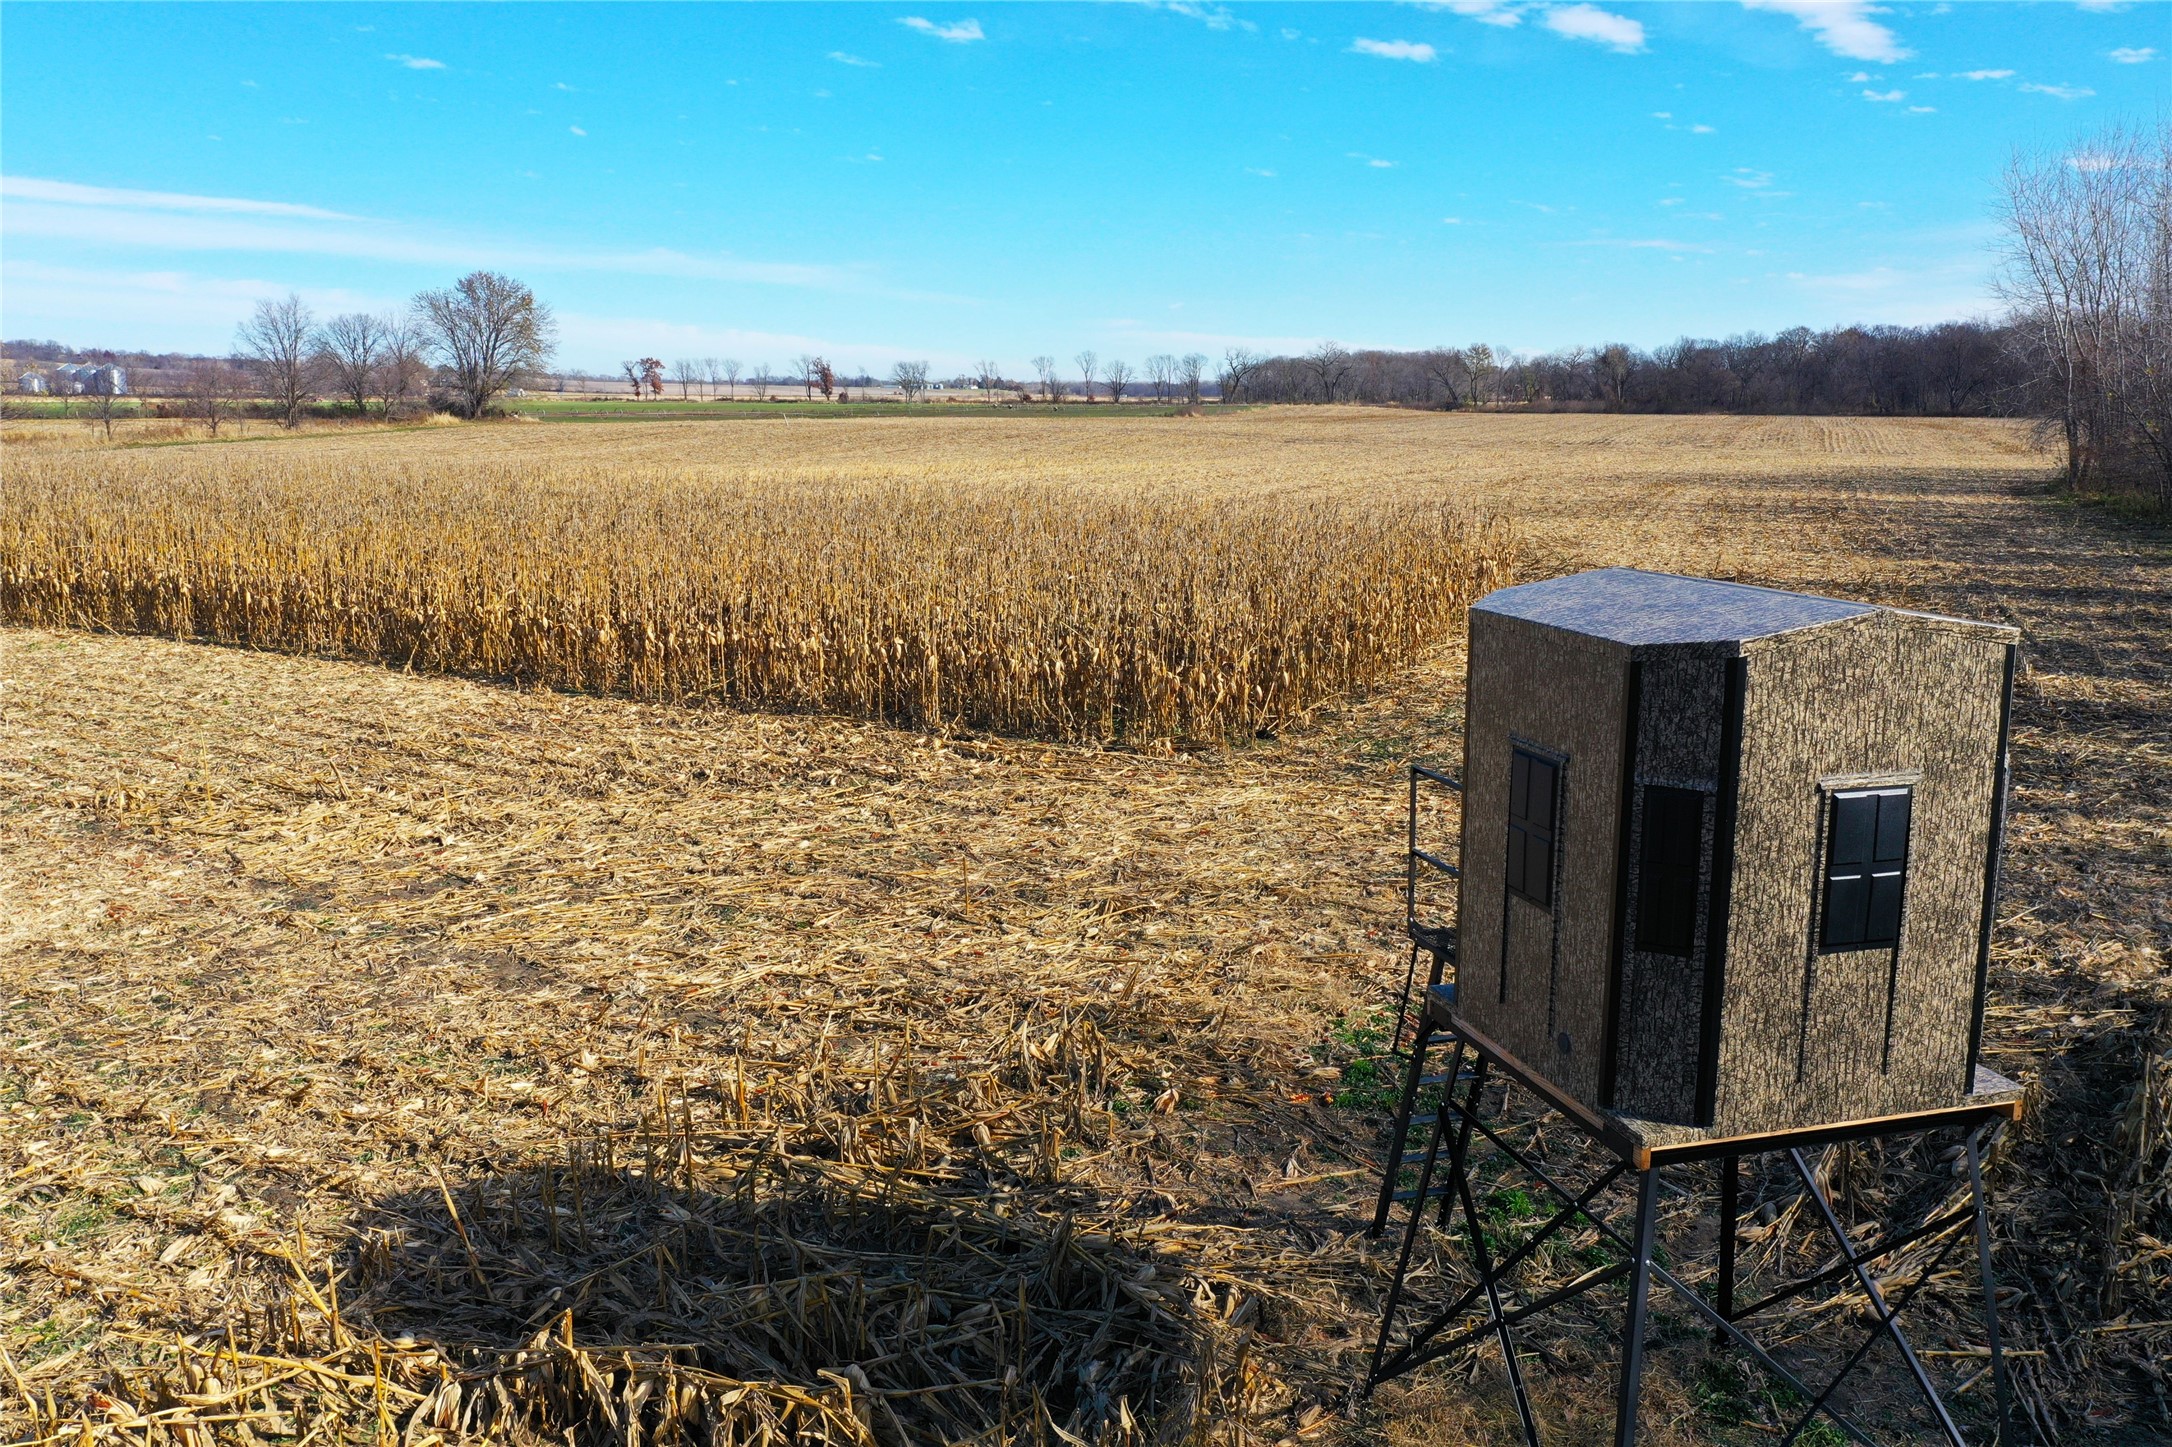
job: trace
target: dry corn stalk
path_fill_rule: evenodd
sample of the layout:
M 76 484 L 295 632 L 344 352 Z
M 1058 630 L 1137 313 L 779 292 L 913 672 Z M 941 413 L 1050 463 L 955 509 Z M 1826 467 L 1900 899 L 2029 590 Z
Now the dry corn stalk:
M 1454 626 L 1470 598 L 1508 580 L 1509 544 L 1502 528 L 1444 503 L 1120 496 L 1022 484 L 752 481 L 662 470 L 552 469 L 490 463 L 422 468 L 287 452 L 237 461 L 122 453 L 29 453 L 14 457 L 0 515 L 0 620 L 175 636 L 656 701 L 714 700 L 1064 738 L 1211 738 L 1278 728 L 1328 700 L 1380 681 Z

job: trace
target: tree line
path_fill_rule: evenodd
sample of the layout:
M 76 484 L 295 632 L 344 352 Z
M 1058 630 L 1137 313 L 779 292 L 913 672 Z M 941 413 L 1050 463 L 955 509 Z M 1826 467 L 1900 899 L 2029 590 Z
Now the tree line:
M 1799 326 L 1774 335 L 1746 333 L 1723 339 L 1685 338 L 1648 350 L 1620 342 L 1523 355 L 1483 343 L 1408 351 L 1351 350 L 1329 341 L 1302 355 L 1251 360 L 1238 353 L 1224 369 L 1248 400 L 1264 402 L 1350 402 L 1445 408 L 1505 406 L 1647 412 L 1848 413 L 1899 415 L 1985 415 L 2009 409 L 2028 374 L 2004 324 L 1964 320 L 1928 326 L 1844 326 L 1819 331 Z
M 237 330 L 235 357 L 198 359 L 186 369 L 184 391 L 191 412 L 207 423 L 213 435 L 249 396 L 264 398 L 285 427 L 297 427 L 314 397 L 327 394 L 352 403 L 360 416 L 398 417 L 430 404 L 470 418 L 482 415 L 498 396 L 535 374 L 548 360 L 555 343 L 554 314 L 522 283 L 497 273 L 476 270 L 447 287 L 419 292 L 405 313 L 347 313 L 320 321 L 299 295 L 261 301 Z
M 2002 217 L 2006 234 L 2002 292 L 2011 310 L 2009 334 L 2029 376 L 2028 412 L 2040 417 L 2062 445 L 2067 483 L 2076 490 L 2136 486 L 2172 509 L 2172 122 L 2160 122 L 2153 132 L 2115 125 L 2063 150 L 2018 153 L 2004 176 Z

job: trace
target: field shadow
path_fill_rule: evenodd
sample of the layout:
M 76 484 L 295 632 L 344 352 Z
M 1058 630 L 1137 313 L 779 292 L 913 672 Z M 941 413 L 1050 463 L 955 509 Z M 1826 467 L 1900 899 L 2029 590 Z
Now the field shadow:
M 700 1161 L 682 1139 L 670 1150 L 644 1140 L 639 1161 L 614 1160 L 610 1142 L 573 1151 L 567 1161 L 452 1179 L 374 1202 L 340 1254 L 346 1321 L 407 1353 L 430 1352 L 450 1369 L 414 1409 L 405 1431 L 583 1440 L 670 1442 L 1016 1440 L 1134 1441 L 1201 1411 L 1195 1363 L 1206 1341 L 1186 1295 L 1140 1244 L 996 1197 L 931 1189 L 931 1173 L 857 1166 L 759 1147 Z

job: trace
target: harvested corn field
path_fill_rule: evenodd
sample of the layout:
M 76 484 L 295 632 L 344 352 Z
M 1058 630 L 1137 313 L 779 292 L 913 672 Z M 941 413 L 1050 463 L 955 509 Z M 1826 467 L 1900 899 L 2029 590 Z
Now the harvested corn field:
M 1466 1352 L 1349 1410 L 1393 1253 L 1362 1238 L 1382 1134 L 1377 1029 L 1400 982 L 1400 766 L 1458 754 L 1461 658 L 1452 641 L 1271 739 L 1205 749 L 1097 745 L 533 690 L 113 633 L 19 628 L 0 634 L 0 1111 L 0 1436 L 72 1442 L 594 1440 L 917 1442 L 1508 1442 L 1516 1428 L 1495 1352 Z M 2172 1338 L 2167 870 L 2168 558 L 2164 537 L 2057 505 L 2023 429 L 1975 423 L 1305 413 L 1061 428 L 1025 422 L 529 427 L 243 443 L 234 452 L 426 469 L 440 456 L 578 467 L 681 465 L 769 478 L 940 479 L 945 467 L 1081 494 L 1438 503 L 1516 519 L 1520 574 L 1628 562 L 1954 611 L 2024 628 L 2009 882 L 1996 944 L 1987 1062 L 2032 1086 L 2031 1114 L 1993 1163 L 1994 1226 L 2027 1410 L 2072 1442 L 2150 1441 Z M 1787 1407 L 1713 1371 L 1697 1330 L 1663 1329 L 1647 1393 L 1659 1442 L 1769 1442 Z M 1549 1335 L 1528 1365 L 1549 1429 L 1577 1442 L 1602 1431 L 1612 1372 L 1602 1322 Z M 1941 1371 L 1975 1346 L 1964 1297 L 1930 1348 Z M 1782 1209 L 1756 1252 L 1814 1269 Z M 1675 1206 L 1686 1273 L 1708 1269 L 1689 1195 Z

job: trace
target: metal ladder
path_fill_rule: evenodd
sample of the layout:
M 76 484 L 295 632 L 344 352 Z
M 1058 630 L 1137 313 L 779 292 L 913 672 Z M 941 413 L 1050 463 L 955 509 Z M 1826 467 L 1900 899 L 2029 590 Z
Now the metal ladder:
M 1438 1114 L 1418 1110 L 1424 1091 L 1449 1087 L 1468 1077 L 1453 1066 L 1432 1060 L 1434 1052 L 1452 1050 L 1458 1043 L 1453 1034 L 1430 1025 L 1426 999 L 1455 988 L 1450 972 L 1457 961 L 1457 928 L 1420 920 L 1418 899 L 1421 868 L 1451 880 L 1461 880 L 1460 867 L 1419 844 L 1419 808 L 1421 784 L 1429 781 L 1461 796 L 1462 786 L 1456 778 L 1415 762 L 1409 766 L 1405 903 L 1405 925 L 1411 952 L 1390 1046 L 1392 1055 L 1408 1054 L 1403 1087 L 1399 1097 L 1370 1235 L 1384 1230 L 1394 1203 L 1417 1200 L 1416 1188 L 1397 1188 L 1403 1170 L 1424 1163 L 1425 1149 L 1410 1149 L 1409 1134 L 1414 1126 L 1430 1134 Z M 1429 975 L 1422 991 L 1418 987 L 1420 955 L 1430 957 Z M 1452 1187 L 1444 1180 L 1425 1192 L 1428 1197 L 1444 1196 Z

